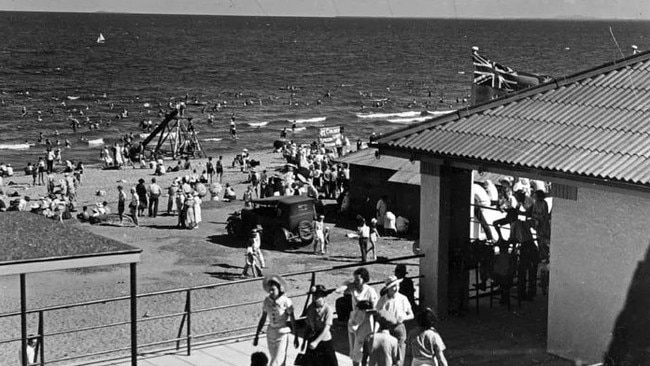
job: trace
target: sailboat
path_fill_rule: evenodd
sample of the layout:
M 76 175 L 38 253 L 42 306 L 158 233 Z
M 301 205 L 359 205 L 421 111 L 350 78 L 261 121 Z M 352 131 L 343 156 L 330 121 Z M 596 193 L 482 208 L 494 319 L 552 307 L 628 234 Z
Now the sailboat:
M 100 33 L 98 37 L 96 42 L 100 44 L 101 44 L 105 43 L 105 39 L 102 33 Z

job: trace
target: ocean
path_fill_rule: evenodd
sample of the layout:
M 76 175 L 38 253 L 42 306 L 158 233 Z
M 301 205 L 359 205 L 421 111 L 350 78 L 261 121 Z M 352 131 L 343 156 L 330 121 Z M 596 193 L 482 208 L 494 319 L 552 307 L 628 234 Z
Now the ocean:
M 46 147 L 38 142 L 39 133 L 52 142 L 70 140 L 71 148 L 63 148 L 63 159 L 98 164 L 100 146 L 87 141 L 100 139 L 109 145 L 130 132 L 139 137 L 141 120 L 161 121 L 160 109 L 166 110 L 169 101 L 189 100 L 187 115 L 191 116 L 204 150 L 211 156 L 244 148 L 270 151 L 282 128 L 299 127 L 287 137 L 300 142 L 316 141 L 319 127 L 340 125 L 353 143 L 359 138 L 366 142 L 372 133 L 384 133 L 422 120 L 421 111 L 436 112 L 467 107 L 472 80 L 471 46 L 478 46 L 482 55 L 514 69 L 562 77 L 629 55 L 634 43 L 641 50 L 650 50 L 650 21 L 582 21 L 335 18 L 289 18 L 159 15 L 0 12 L 0 33 L 5 35 L 0 45 L 0 162 L 11 163 L 18 169 L 42 156 Z M 70 118 L 101 124 L 97 130 L 83 125 L 74 133 L 70 126 Z M 228 124 L 234 112 L 239 140 L 230 140 Z M 129 112 L 125 119 L 116 116 L 125 109 Z M 214 113 L 214 122 L 209 125 L 207 113 Z M 225 108 L 211 112 L 217 102 Z M 95 42 L 101 32 L 106 42 Z

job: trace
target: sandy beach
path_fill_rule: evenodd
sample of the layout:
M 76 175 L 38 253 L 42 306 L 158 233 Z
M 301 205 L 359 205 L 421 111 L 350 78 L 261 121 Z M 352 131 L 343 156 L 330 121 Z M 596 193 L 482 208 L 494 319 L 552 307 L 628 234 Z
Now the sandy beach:
M 114 239 L 143 249 L 142 261 L 138 266 L 138 293 L 210 284 L 240 279 L 244 260 L 243 241 L 227 237 L 224 225 L 229 214 L 243 207 L 243 202 L 207 202 L 204 198 L 203 221 L 197 230 L 176 229 L 177 216 L 143 217 L 138 227 L 97 226 L 79 222 L 75 219 L 65 221 L 62 225 L 79 225 L 93 233 Z M 27 309 L 128 295 L 129 291 L 128 266 L 113 266 L 27 275 Z M 327 217 L 325 223 L 333 228 L 331 251 L 329 256 L 314 256 L 310 247 L 287 251 L 264 250 L 267 266 L 266 273 L 288 273 L 360 261 L 356 240 L 345 237 L 351 230 L 336 225 L 337 218 Z M 126 168 L 121 170 L 103 170 L 96 166 L 87 165 L 78 192 L 78 208 L 107 200 L 111 212 L 117 212 L 117 185 L 134 186 L 141 177 L 149 184 L 155 170 Z M 104 329 L 49 337 L 45 356 L 51 359 L 129 346 L 128 326 L 117 326 Z M 45 313 L 46 333 L 128 320 L 128 301 Z M 256 324 L 261 304 L 201 313 L 193 317 L 192 333 L 201 334 Z M 261 301 L 264 295 L 259 281 L 192 293 L 193 310 L 250 301 Z M 140 318 L 182 312 L 185 301 L 185 293 L 139 299 L 138 311 Z M 139 343 L 144 344 L 176 337 L 180 322 L 178 318 L 158 319 L 139 323 Z M 0 314 L 19 310 L 18 276 L 0 277 Z M 5 192 L 9 194 L 15 192 L 35 198 L 46 194 L 45 186 L 30 186 L 33 179 L 16 170 L 14 177 L 4 178 Z M 240 199 L 246 187 L 247 174 L 230 166 L 237 151 L 223 156 L 225 172 L 222 183 L 231 183 Z M 389 257 L 410 255 L 412 241 L 385 238 L 380 244 L 379 255 Z M 260 161 L 259 169 L 267 169 L 270 175 L 285 163 L 282 155 L 269 151 L 251 151 L 251 158 Z M 350 276 L 352 268 L 317 275 L 317 281 L 328 287 L 337 286 Z M 166 189 L 176 177 L 188 175 L 191 171 L 184 170 L 156 177 L 164 192 L 160 200 L 160 212 L 165 212 L 167 203 Z M 19 317 L 0 319 L 4 339 L 19 337 Z M 308 291 L 309 275 L 288 278 L 289 295 Z M 394 265 L 386 264 L 370 267 L 371 280 L 381 281 L 392 272 Z M 13 347 L 0 347 L 0 364 L 15 360 L 18 344 Z M 205 169 L 206 158 L 191 161 L 199 174 Z M 29 333 L 37 333 L 37 317 L 29 317 Z M 409 275 L 417 275 L 417 266 L 409 266 Z M 295 299 L 300 310 L 305 298 Z M 97 196 L 97 191 L 106 191 L 106 196 Z M 14 188 L 10 182 L 27 189 Z M 79 244 L 83 246 L 83 238 L 79 238 Z

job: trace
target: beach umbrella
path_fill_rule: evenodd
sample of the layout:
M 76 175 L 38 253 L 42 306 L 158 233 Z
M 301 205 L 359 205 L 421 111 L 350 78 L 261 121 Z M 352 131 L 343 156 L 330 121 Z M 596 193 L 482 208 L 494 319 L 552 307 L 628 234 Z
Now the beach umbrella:
M 202 198 L 207 194 L 207 190 L 206 186 L 202 183 L 198 183 L 195 189 L 198 194 L 199 197 Z

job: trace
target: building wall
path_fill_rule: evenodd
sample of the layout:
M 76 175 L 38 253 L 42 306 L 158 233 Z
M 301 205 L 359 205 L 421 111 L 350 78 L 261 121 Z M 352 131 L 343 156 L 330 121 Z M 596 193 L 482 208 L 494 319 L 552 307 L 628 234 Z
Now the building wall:
M 581 359 L 588 362 L 600 362 L 611 341 L 615 323 L 626 305 L 626 300 L 635 271 L 645 257 L 648 249 L 650 236 L 650 195 L 617 193 L 593 186 L 593 188 L 578 188 L 577 201 L 554 198 L 553 206 L 550 282 L 548 317 L 548 352 L 569 359 Z M 645 314 L 649 309 L 637 309 Z
M 387 181 L 395 172 L 394 170 L 382 169 L 355 165 L 351 165 L 350 177 L 351 181 L 350 193 L 351 197 L 351 206 L 353 211 L 360 214 L 368 219 L 374 217 L 377 202 L 382 195 L 387 195 L 389 199 L 389 209 L 397 216 L 403 216 L 410 220 L 411 232 L 417 231 L 419 227 L 420 211 L 420 186 L 390 182 Z

